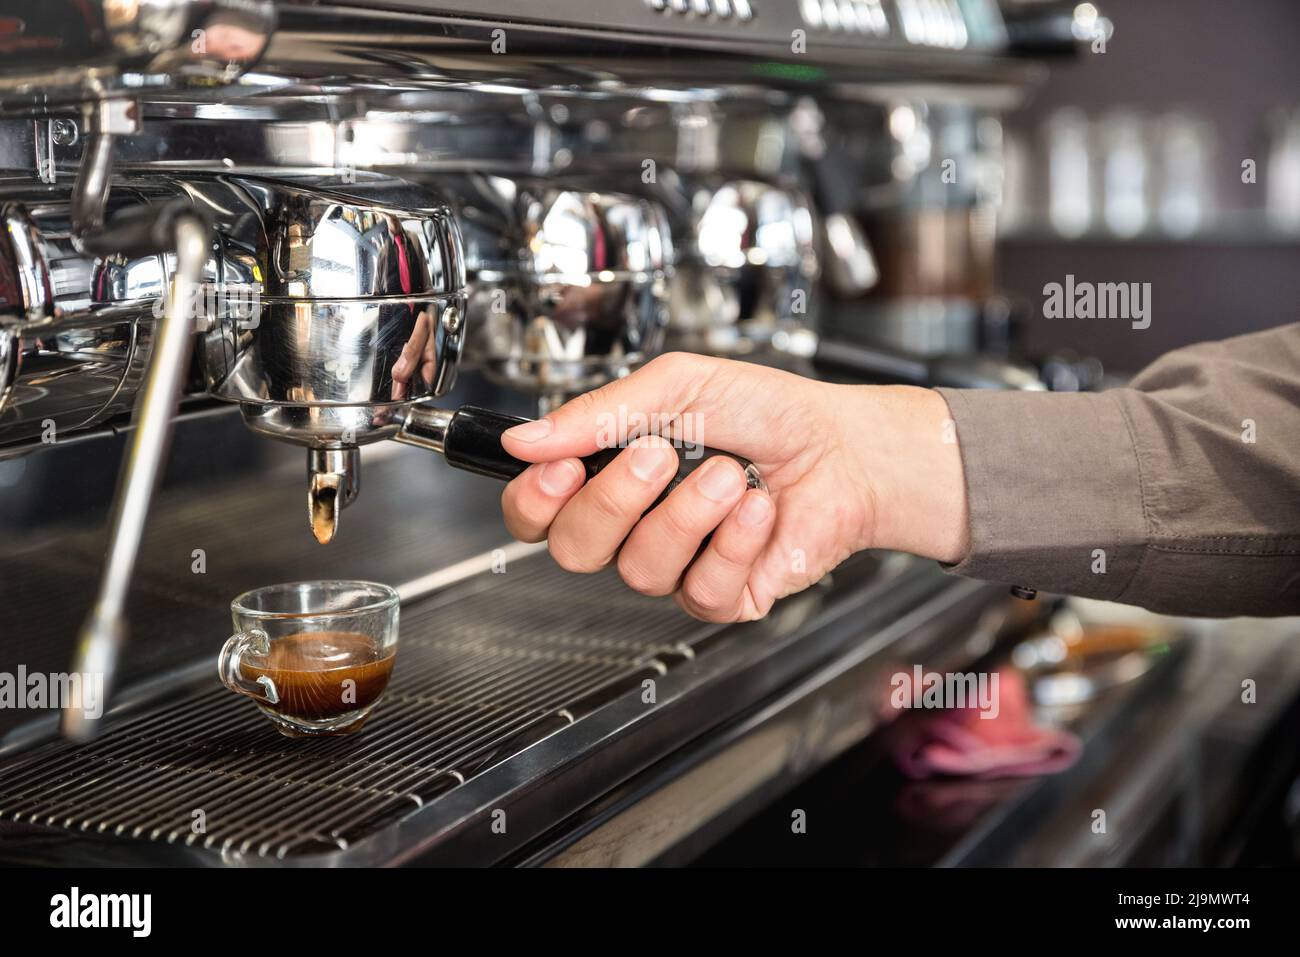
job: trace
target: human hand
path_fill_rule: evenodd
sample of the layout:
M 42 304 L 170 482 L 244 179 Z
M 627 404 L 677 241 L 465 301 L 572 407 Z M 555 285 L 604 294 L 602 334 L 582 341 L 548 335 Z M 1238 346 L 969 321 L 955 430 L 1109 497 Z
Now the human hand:
M 925 389 L 834 385 L 752 364 L 685 354 L 668 354 L 628 377 L 580 396 L 543 419 L 510 429 L 502 438 L 506 452 L 534 464 L 507 486 L 502 502 L 508 530 L 523 542 L 547 539 L 554 559 L 568 571 L 594 572 L 616 561 L 621 578 L 634 590 L 649 595 L 671 595 L 688 613 L 705 620 L 722 622 L 762 618 L 777 599 L 807 587 L 854 552 L 866 548 L 898 548 L 946 561 L 957 561 L 966 550 L 965 496 L 960 458 L 943 397 Z M 768 490 L 747 489 L 742 468 L 723 455 L 702 465 L 652 511 L 645 513 L 677 471 L 677 455 L 660 424 L 674 422 L 681 437 L 747 458 L 760 470 Z M 578 459 L 615 444 L 629 446 L 588 483 Z M 638 420 L 664 435 L 636 435 Z

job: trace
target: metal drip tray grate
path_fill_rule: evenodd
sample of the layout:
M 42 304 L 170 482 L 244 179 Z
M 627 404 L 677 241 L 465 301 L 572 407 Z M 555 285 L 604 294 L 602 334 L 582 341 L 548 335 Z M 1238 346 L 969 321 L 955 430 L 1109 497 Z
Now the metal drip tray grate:
M 631 595 L 613 575 L 570 576 L 541 555 L 513 563 L 506 575 L 485 574 L 403 608 L 399 657 L 386 697 L 357 737 L 302 740 L 281 737 L 252 703 L 211 684 L 120 717 L 89 746 L 52 742 L 0 760 L 0 821 L 207 848 L 225 853 L 280 858 L 347 848 L 478 773 L 686 658 L 719 628 L 690 621 L 669 602 Z
M 21 666 L 30 674 L 63 673 L 70 667 L 77 634 L 89 611 L 98 579 L 98 570 L 59 559 L 52 550 L 0 566 L 0 672 L 15 673 Z M 122 660 L 118 680 L 125 686 L 205 652 L 227 630 L 228 614 L 220 604 L 146 581 L 137 581 L 131 597 L 129 612 L 134 638 Z M 0 707 L 0 736 L 34 717 L 33 711 Z

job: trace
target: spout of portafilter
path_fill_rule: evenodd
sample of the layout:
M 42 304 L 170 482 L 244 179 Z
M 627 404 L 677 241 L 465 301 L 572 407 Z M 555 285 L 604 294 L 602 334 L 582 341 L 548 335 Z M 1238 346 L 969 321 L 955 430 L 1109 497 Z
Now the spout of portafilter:
M 313 474 L 309 480 L 308 501 L 309 519 L 314 536 L 320 544 L 329 544 L 336 533 L 340 508 L 338 496 L 339 475 Z
M 360 449 L 354 447 L 339 449 L 308 449 L 308 501 L 309 519 L 314 536 L 321 545 L 332 541 L 337 531 L 340 512 L 356 499 L 360 489 Z

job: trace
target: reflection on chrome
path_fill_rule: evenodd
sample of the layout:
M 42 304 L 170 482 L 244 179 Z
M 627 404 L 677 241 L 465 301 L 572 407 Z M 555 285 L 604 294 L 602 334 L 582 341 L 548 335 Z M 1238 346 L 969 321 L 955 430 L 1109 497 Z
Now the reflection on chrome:
M 667 283 L 672 271 L 673 245 L 664 211 L 653 202 L 629 195 L 585 188 L 584 184 L 528 178 L 471 175 L 430 177 L 427 181 L 452 198 L 465 239 L 469 294 L 467 357 L 492 377 L 544 397 L 562 397 L 630 372 L 658 349 L 667 319 Z
M 768 341 L 777 329 L 806 317 L 807 299 L 819 270 L 814 219 L 809 201 L 799 191 L 754 180 L 712 182 L 704 181 L 687 186 L 692 208 L 699 211 L 692 228 L 692 241 L 683 251 L 674 285 L 672 333 L 675 346 L 714 352 L 745 352 Z

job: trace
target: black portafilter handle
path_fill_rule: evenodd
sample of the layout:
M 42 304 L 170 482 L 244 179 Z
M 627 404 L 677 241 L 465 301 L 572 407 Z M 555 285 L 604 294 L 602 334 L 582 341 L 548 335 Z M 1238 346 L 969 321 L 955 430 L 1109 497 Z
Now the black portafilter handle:
M 442 451 L 447 462 L 456 468 L 507 481 L 517 476 L 531 464 L 507 454 L 500 440 L 504 432 L 530 420 L 468 405 L 450 414 L 442 440 Z M 718 455 L 734 459 L 743 468 L 749 488 L 766 488 L 756 467 L 746 459 L 700 445 L 681 444 L 675 447 L 678 458 L 678 469 L 672 480 L 650 507 L 657 507 L 669 493 L 705 462 Z M 622 450 L 615 447 L 600 450 L 582 459 L 588 481 L 601 472 Z

